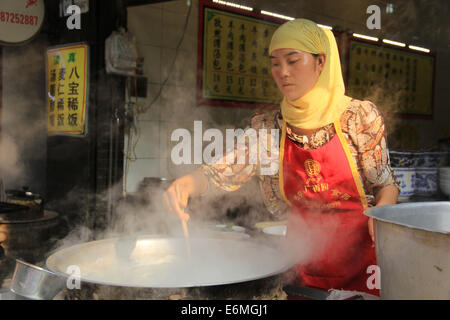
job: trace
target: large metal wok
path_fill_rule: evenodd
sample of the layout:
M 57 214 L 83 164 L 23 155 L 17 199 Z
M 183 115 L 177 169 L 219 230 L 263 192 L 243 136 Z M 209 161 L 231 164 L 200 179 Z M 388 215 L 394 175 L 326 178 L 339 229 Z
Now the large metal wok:
M 189 298 L 251 298 L 258 295 L 266 295 L 281 285 L 281 274 L 295 264 L 295 259 L 284 250 L 260 243 L 252 239 L 230 239 L 217 237 L 196 237 L 189 239 L 191 248 L 191 257 L 187 256 L 185 238 L 166 238 L 146 236 L 100 240 L 76 245 L 54 252 L 47 260 L 47 267 L 53 272 L 68 276 L 66 272 L 70 266 L 77 266 L 81 274 L 82 290 L 69 290 L 71 295 L 83 299 L 95 298 L 118 299 L 128 299 L 149 298 L 164 299 L 176 295 Z

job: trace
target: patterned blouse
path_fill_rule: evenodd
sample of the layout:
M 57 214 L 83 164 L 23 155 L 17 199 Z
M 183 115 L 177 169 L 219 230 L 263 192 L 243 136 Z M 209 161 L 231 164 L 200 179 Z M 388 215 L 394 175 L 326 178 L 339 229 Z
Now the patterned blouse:
M 353 99 L 340 119 L 343 135 L 347 141 L 352 155 L 357 167 L 362 182 L 369 206 L 375 206 L 375 194 L 381 188 L 388 185 L 393 185 L 399 188 L 398 183 L 393 173 L 390 163 L 383 118 L 372 102 Z M 219 164 L 205 165 L 201 168 L 211 184 L 226 191 L 234 191 L 238 189 L 255 175 L 258 179 L 265 205 L 274 218 L 281 219 L 285 217 L 289 207 L 282 197 L 279 187 L 278 173 L 271 175 L 262 175 L 259 161 L 255 164 L 233 164 Z M 305 149 L 317 149 L 331 140 L 336 133 L 333 123 L 320 129 L 310 136 L 298 136 L 287 126 L 286 133 L 287 137 Z M 251 121 L 251 127 L 257 131 L 263 128 L 270 132 L 270 129 L 279 129 L 279 140 L 281 136 L 282 119 L 280 110 L 273 110 L 267 112 L 255 114 Z M 249 145 L 246 144 L 243 151 L 248 155 Z M 237 159 L 237 148 L 235 148 L 233 156 Z M 272 139 L 269 133 L 268 141 Z

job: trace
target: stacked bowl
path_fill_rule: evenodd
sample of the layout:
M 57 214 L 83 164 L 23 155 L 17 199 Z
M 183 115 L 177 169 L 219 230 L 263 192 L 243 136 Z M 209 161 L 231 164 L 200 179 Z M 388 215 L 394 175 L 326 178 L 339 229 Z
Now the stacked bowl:
M 415 168 L 393 168 L 395 177 L 398 181 L 400 186 L 400 190 L 399 201 L 405 201 L 409 199 L 415 192 L 415 183 L 416 179 L 415 172 Z
M 415 168 L 417 160 L 414 152 L 406 150 L 396 150 L 392 149 L 389 153 L 391 165 L 394 171 L 394 175 L 399 183 L 400 189 L 399 201 L 407 201 L 410 197 L 414 195 L 415 191 L 415 187 L 416 177 Z
M 443 167 L 439 168 L 439 184 L 441 192 L 447 196 L 448 197 L 450 197 L 450 167 Z
M 450 176 L 450 169 L 446 170 L 445 166 L 448 165 L 448 152 L 415 151 L 405 150 L 391 150 L 389 153 L 391 165 L 395 175 L 400 184 L 401 191 L 399 197 L 399 201 L 407 201 L 412 195 L 427 196 L 432 196 L 438 194 L 438 171 L 444 180 L 440 179 L 439 186 L 444 194 L 450 188 L 449 184 Z

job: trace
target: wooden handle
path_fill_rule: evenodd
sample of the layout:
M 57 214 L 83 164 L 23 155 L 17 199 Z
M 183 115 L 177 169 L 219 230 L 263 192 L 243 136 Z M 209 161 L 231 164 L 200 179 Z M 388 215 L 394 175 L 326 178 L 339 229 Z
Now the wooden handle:
M 187 225 L 187 221 L 183 219 L 181 219 L 182 227 L 183 227 L 183 231 L 186 243 L 186 247 L 187 255 L 190 260 L 191 257 L 191 251 L 189 238 L 189 234 Z M 181 200 L 179 189 L 177 184 L 175 187 L 176 189 L 177 199 L 180 200 Z M 184 211 L 183 208 L 182 210 Z

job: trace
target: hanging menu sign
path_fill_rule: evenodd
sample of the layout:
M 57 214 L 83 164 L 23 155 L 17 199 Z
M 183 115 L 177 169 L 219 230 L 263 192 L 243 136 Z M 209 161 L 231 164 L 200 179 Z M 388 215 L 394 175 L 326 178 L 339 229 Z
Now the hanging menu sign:
M 271 75 L 271 66 L 269 56 L 269 44 L 272 35 L 280 23 L 271 22 L 239 14 L 205 6 L 203 10 L 203 33 L 201 57 L 201 70 L 199 82 L 199 93 L 200 103 L 206 103 L 214 101 L 231 102 L 257 107 L 262 104 L 275 105 L 280 103 L 282 97 Z
M 47 66 L 47 96 L 48 118 L 48 133 L 54 135 L 84 135 L 86 126 L 87 97 L 88 79 L 88 46 L 85 44 L 74 44 L 65 46 L 55 47 L 48 49 L 46 58 Z
M 348 74 L 348 89 L 349 95 L 359 99 L 368 99 L 372 100 L 381 107 L 385 107 L 388 113 L 425 118 L 431 118 L 433 114 L 433 86 L 435 57 L 430 54 L 424 54 L 404 49 L 399 49 L 388 47 L 383 47 L 378 45 L 357 40 L 350 40 Z

